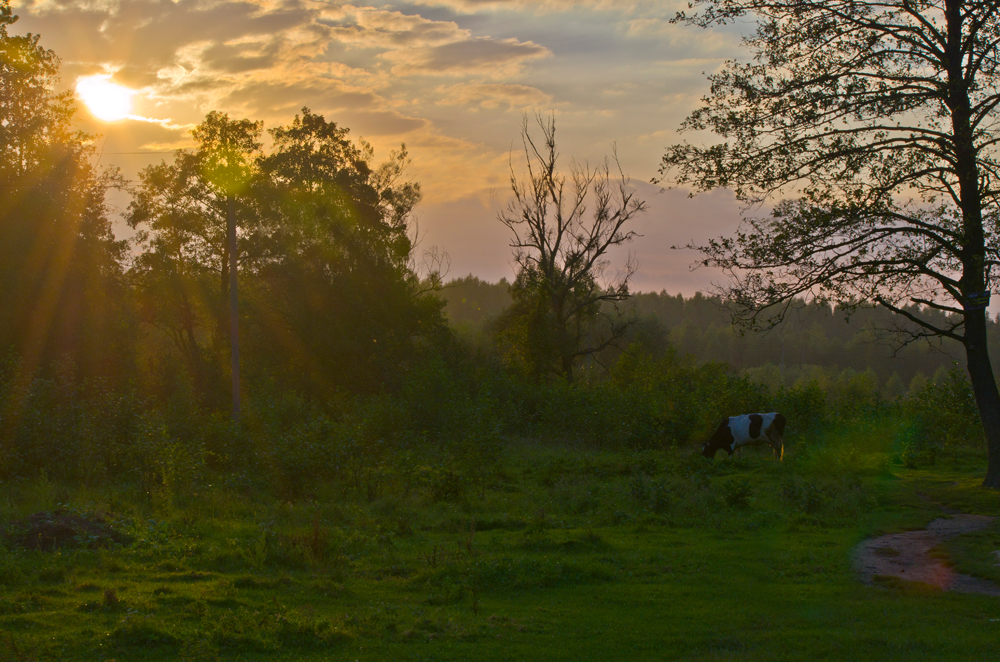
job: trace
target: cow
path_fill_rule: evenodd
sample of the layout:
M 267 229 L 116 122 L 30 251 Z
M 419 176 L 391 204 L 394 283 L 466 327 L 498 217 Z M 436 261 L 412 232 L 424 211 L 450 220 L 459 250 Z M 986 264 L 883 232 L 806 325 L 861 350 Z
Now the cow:
M 776 459 L 783 460 L 783 436 L 786 420 L 782 414 L 775 412 L 760 414 L 749 414 L 730 417 L 722 421 L 713 435 L 702 447 L 702 454 L 712 460 L 718 450 L 725 449 L 731 457 L 735 450 L 743 446 L 769 444 Z

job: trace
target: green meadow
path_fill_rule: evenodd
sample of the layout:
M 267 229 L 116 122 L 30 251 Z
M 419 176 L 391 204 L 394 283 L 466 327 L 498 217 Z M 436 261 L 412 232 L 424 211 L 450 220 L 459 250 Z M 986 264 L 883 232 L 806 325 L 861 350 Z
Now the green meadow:
M 1000 254 L 995 233 L 999 3 L 693 1 L 707 13 L 675 20 L 710 25 L 738 20 L 754 61 L 717 66 L 709 94 L 683 127 L 716 131 L 722 143 L 667 145 L 658 169 L 663 185 L 695 190 L 729 189 L 694 220 L 670 202 L 662 221 L 718 227 L 708 210 L 745 202 L 745 225 L 701 248 L 700 264 L 738 277 L 708 297 L 636 292 L 639 266 L 628 251 L 648 226 L 636 223 L 649 208 L 617 159 L 559 157 L 555 111 L 521 115 L 520 144 L 509 156 L 510 191 L 490 191 L 496 220 L 478 219 L 477 167 L 503 167 L 498 137 L 462 137 L 411 116 L 410 83 L 390 94 L 371 71 L 454 73 L 437 58 L 470 57 L 471 71 L 520 70 L 520 59 L 590 50 L 478 35 L 489 23 L 432 20 L 381 6 L 389 20 L 339 18 L 368 8 L 307 9 L 304 3 L 154 3 L 158 16 L 238 10 L 241 36 L 211 44 L 201 32 L 170 61 L 86 63 L 71 49 L 68 74 L 107 90 L 113 73 L 160 101 L 189 92 L 213 109 L 202 119 L 155 120 L 141 145 L 82 132 L 70 79 L 59 80 L 60 59 L 14 12 L 40 13 L 28 26 L 72 25 L 79 33 L 160 32 L 130 8 L 122 21 L 93 19 L 105 4 L 0 2 L 0 661 L 578 660 L 994 660 L 1000 657 L 1000 599 L 880 576 L 866 586 L 854 572 L 854 550 L 872 536 L 917 529 L 956 513 L 1000 515 L 1000 490 L 983 488 L 991 446 L 990 487 L 1000 487 L 1000 401 L 997 390 L 1000 317 L 986 312 Z M 420 247 L 421 184 L 410 176 L 452 164 L 466 172 L 456 179 L 441 169 L 425 189 L 485 257 L 494 222 L 514 270 L 511 282 L 447 277 L 452 258 L 437 246 Z M 726 416 L 779 411 L 788 421 L 784 462 L 764 450 L 707 460 L 698 450 Z M 1000 585 L 1000 519 L 985 529 L 948 539 L 930 552 L 959 571 Z M 293 100 L 295 80 L 231 87 L 286 51 L 302 72 L 314 51 L 322 72 L 307 98 L 357 108 L 324 116 Z M 487 93 L 446 92 L 492 112 L 515 112 L 524 100 L 569 97 L 496 79 Z M 362 22 L 406 59 L 365 48 L 338 65 L 339 50 L 297 41 L 352 34 L 344 53 L 363 43 Z M 342 123 L 351 118 L 371 132 L 382 116 L 434 138 L 392 148 L 385 141 L 418 133 L 374 133 L 380 152 Z M 466 4 L 510 18 L 529 7 L 583 3 L 424 3 L 440 17 Z M 632 6 L 626 34 L 688 47 L 647 25 Z M 262 44 L 272 8 L 297 36 Z M 559 119 L 578 140 L 591 129 L 561 102 Z M 250 98 L 280 84 L 290 92 L 277 106 Z M 645 283 L 675 284 L 675 266 L 645 273 Z M 381 95 L 394 109 L 363 119 L 363 106 Z M 658 166 L 629 156 L 639 183 Z M 498 130 L 486 114 L 453 125 Z M 657 3 L 599 3 L 602 30 L 614 7 Z M 496 52 L 493 68 L 460 41 Z M 324 21 L 308 30 L 295 21 L 311 12 Z M 357 59 L 376 66 L 352 84 Z M 695 98 L 671 88 L 666 107 Z M 198 64 L 199 53 L 237 69 Z M 259 109 L 269 122 L 229 113 Z M 109 166 L 122 155 L 142 170 Z M 641 247 L 656 254 L 659 229 Z
M 333 482 L 291 499 L 268 491 L 238 475 L 218 474 L 191 491 L 129 489 L 119 485 L 75 487 L 42 477 L 3 483 L 0 507 L 7 534 L 0 567 L 0 659 L 7 660 L 859 660 L 993 660 L 1000 635 L 1000 599 L 958 594 L 896 580 L 862 585 L 852 570 L 852 551 L 866 536 L 921 527 L 948 510 L 986 514 L 1000 513 L 1000 494 L 980 488 L 984 454 L 964 447 L 909 469 L 898 444 L 906 426 L 897 418 L 884 418 L 789 440 L 783 464 L 762 451 L 708 461 L 692 447 L 603 453 L 585 445 L 525 438 L 507 439 L 501 464 L 482 490 L 449 492 L 430 483 L 368 499 Z M 937 549 L 961 571 L 1000 582 L 1000 523 L 954 540 Z M 104 520 L 103 528 L 61 543 L 54 551 L 28 550 L 15 542 L 36 513 Z

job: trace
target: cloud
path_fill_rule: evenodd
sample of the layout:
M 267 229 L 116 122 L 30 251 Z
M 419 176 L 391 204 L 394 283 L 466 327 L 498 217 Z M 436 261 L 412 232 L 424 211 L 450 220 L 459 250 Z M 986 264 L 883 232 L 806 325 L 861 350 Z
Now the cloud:
M 184 46 L 206 42 L 216 44 L 232 43 L 248 37 L 265 38 L 307 25 L 316 30 L 313 21 L 316 12 L 294 3 L 289 6 L 266 9 L 253 3 L 236 1 L 204 4 L 194 0 L 162 1 L 126 0 L 115 14 L 111 15 L 103 31 L 122 51 L 121 56 L 139 57 L 150 64 L 161 65 L 171 63 L 175 54 Z
M 392 72 L 397 75 L 423 74 L 428 75 L 455 75 L 486 74 L 493 76 L 508 76 L 517 72 L 526 61 L 551 56 L 551 51 L 532 42 L 520 42 L 515 39 L 496 40 L 488 38 L 478 38 L 430 47 L 401 50 L 388 53 L 383 57 L 394 64 Z
M 331 33 L 338 41 L 356 48 L 392 49 L 431 46 L 471 38 L 471 32 L 460 28 L 457 23 L 449 21 L 438 21 L 399 12 L 366 7 L 343 7 L 324 11 L 320 22 L 329 27 Z
M 532 86 L 516 84 L 457 84 L 449 86 L 439 86 L 436 90 L 439 96 L 436 103 L 444 105 L 476 106 L 491 109 L 502 107 L 509 109 L 521 109 L 530 107 L 549 106 L 552 102 L 552 96 Z
M 650 17 L 631 19 L 627 24 L 627 31 L 629 35 L 644 35 L 661 36 L 668 33 L 677 28 L 666 20 L 660 18 Z
M 347 48 L 380 51 L 379 60 L 391 64 L 393 75 L 404 76 L 417 74 L 434 75 L 464 75 L 488 73 L 494 76 L 514 74 L 525 61 L 551 55 L 548 49 L 532 42 L 511 38 L 497 39 L 487 36 L 476 36 L 453 21 L 441 21 L 395 11 L 372 8 L 343 6 L 325 11 L 320 21 L 329 28 L 331 36 Z
M 282 61 L 280 42 L 274 40 L 264 43 L 257 42 L 232 44 L 214 44 L 202 51 L 202 62 L 209 68 L 228 73 L 239 73 L 275 67 Z
M 135 152 L 167 151 L 190 146 L 193 142 L 190 133 L 192 126 L 186 125 L 169 125 L 153 122 L 125 121 L 112 124 L 100 123 L 81 117 L 83 128 L 98 138 L 95 144 L 99 154 L 115 153 L 101 158 L 106 163 L 112 156 L 125 155 L 133 156 Z M 169 158 L 169 153 L 156 158 Z
M 521 11 L 541 14 L 571 11 L 606 11 L 620 13 L 631 13 L 643 11 L 669 12 L 670 17 L 677 11 L 687 9 L 688 0 L 412 0 L 415 4 L 433 7 L 445 7 L 455 11 L 470 12 L 501 11 Z
M 207 3 L 198 0 L 121 0 L 116 3 L 48 3 L 36 6 L 25 20 L 34 30 L 50 37 L 55 35 L 59 43 L 58 51 L 65 60 L 99 60 L 137 66 L 159 67 L 172 64 L 178 52 L 187 46 L 203 42 L 224 43 L 248 37 L 264 37 L 303 27 L 326 31 L 312 20 L 318 12 L 294 1 L 268 8 L 250 2 L 238 1 Z
M 380 97 L 369 91 L 349 87 L 336 80 L 318 78 L 311 80 L 272 80 L 248 83 L 236 86 L 220 100 L 223 106 L 240 108 L 250 116 L 283 117 L 296 113 L 303 105 L 316 109 L 333 110 L 376 108 L 383 103 Z
M 352 110 L 343 112 L 340 116 L 353 128 L 361 135 L 368 137 L 375 136 L 398 136 L 429 127 L 428 119 L 409 117 L 395 111 Z

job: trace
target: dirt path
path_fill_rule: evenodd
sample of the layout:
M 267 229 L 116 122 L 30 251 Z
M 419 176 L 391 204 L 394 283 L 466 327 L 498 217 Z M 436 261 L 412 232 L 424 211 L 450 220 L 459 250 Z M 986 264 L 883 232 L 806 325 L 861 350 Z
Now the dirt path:
M 956 514 L 949 518 L 937 519 L 931 522 L 926 529 L 887 535 L 867 540 L 859 545 L 855 551 L 855 567 L 864 583 L 871 583 L 876 576 L 891 576 L 914 582 L 922 582 L 944 590 L 1000 596 L 1000 587 L 988 581 L 957 573 L 942 560 L 929 555 L 930 550 L 942 542 L 966 533 L 974 532 L 984 528 L 995 518 L 981 515 Z

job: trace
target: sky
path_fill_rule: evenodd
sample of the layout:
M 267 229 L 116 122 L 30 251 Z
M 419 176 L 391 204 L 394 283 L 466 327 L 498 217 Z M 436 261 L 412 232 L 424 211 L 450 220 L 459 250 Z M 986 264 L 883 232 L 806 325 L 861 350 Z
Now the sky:
M 638 262 L 632 290 L 691 294 L 723 279 L 717 271 L 690 268 L 698 253 L 670 248 L 735 231 L 741 211 L 731 194 L 721 191 L 696 196 L 650 184 L 666 146 L 684 139 L 676 129 L 708 90 L 706 75 L 718 69 L 724 60 L 741 56 L 738 26 L 711 31 L 668 23 L 686 3 L 669 0 L 420 0 L 380 3 L 297 0 L 13 0 L 20 19 L 10 30 L 11 34 L 35 33 L 62 58 L 62 86 L 72 89 L 80 78 L 101 74 L 132 91 L 132 116 L 115 122 L 102 121 L 84 109 L 78 114 L 84 129 L 98 135 L 101 164 L 120 166 L 129 178 L 149 164 L 172 159 L 171 150 L 192 145 L 190 129 L 213 110 L 264 122 L 268 128 L 287 124 L 305 106 L 373 144 L 376 164 L 404 142 L 413 158 L 409 175 L 421 184 L 424 195 L 415 217 L 420 253 L 436 248 L 450 257 L 449 278 L 472 274 L 491 281 L 513 277 L 509 232 L 496 218 L 508 197 L 511 157 L 517 161 L 523 117 L 554 116 L 561 167 L 568 170 L 572 162 L 598 164 L 614 151 L 649 210 L 633 227 L 641 235 L 628 247 Z M 626 256 L 619 253 L 612 257 L 620 265 Z

